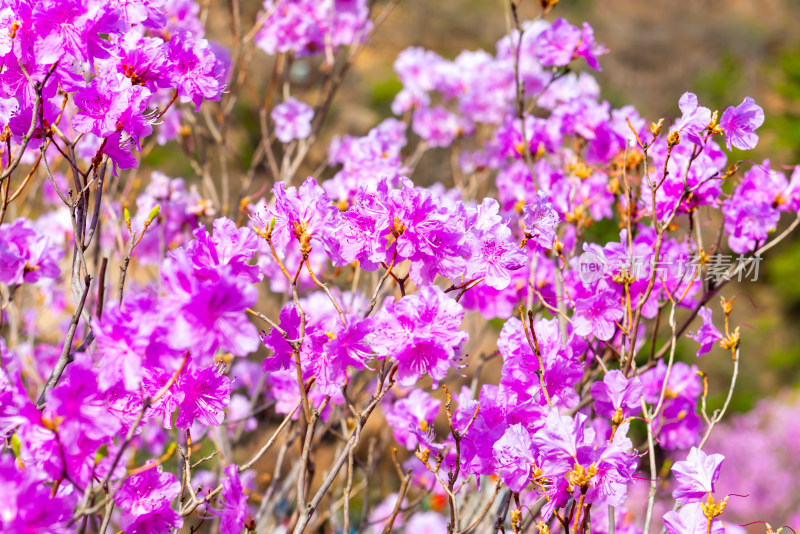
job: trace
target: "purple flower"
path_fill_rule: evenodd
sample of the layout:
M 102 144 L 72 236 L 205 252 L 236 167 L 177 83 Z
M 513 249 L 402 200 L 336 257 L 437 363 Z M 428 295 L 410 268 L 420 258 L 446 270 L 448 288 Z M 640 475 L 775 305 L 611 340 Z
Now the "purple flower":
M 184 245 L 191 237 L 187 230 L 197 227 L 196 207 L 201 201 L 199 194 L 194 190 L 188 188 L 182 178 L 171 178 L 160 172 L 154 171 L 146 188 L 136 199 L 136 213 L 132 219 L 132 229 L 138 233 L 142 231 L 145 222 L 156 205 L 160 206 L 159 216 L 153 220 L 134 251 L 135 258 L 141 263 L 160 263 L 163 258 L 163 249 L 165 245 L 169 249 Z M 239 242 L 234 236 L 231 229 L 229 238 L 243 247 L 239 252 L 244 254 L 250 244 L 247 240 Z M 216 236 L 205 246 L 219 247 L 220 236 Z M 225 255 L 234 253 L 220 251 L 216 254 Z M 195 260 L 201 255 L 197 252 L 193 252 Z M 198 237 L 197 241 L 204 241 L 203 237 Z M 231 242 L 227 247 L 236 247 Z M 214 253 L 209 252 L 212 257 L 216 257 Z M 227 223 L 224 224 L 227 234 Z M 215 225 L 222 224 L 215 221 Z M 240 261 L 247 261 L 244 257 Z M 214 265 L 213 260 L 209 266 Z
M 586 428 L 587 416 L 577 413 L 575 418 L 559 415 L 557 409 L 553 409 L 547 417 L 545 425 L 533 435 L 533 446 L 540 448 L 542 473 L 552 480 L 561 479 L 548 492 L 552 501 L 547 507 L 559 506 L 578 489 L 577 484 L 586 492 L 586 501 L 617 505 L 622 504 L 626 497 L 628 484 L 632 481 L 638 461 L 636 453 L 627 435 L 629 423 L 621 424 L 612 440 L 595 447 L 595 432 L 590 428 Z
M 474 131 L 474 125 L 466 119 L 448 111 L 442 107 L 437 106 L 432 108 L 423 107 L 416 110 L 413 116 L 412 130 L 432 147 L 449 147 L 458 136 L 469 135 Z
M 277 251 L 282 254 L 286 254 L 286 248 L 291 240 L 296 239 L 305 253 L 311 248 L 312 240 L 320 241 L 328 248 L 336 239 L 332 234 L 338 225 L 339 211 L 330 201 L 324 191 L 311 176 L 298 188 L 293 187 L 286 188 L 283 182 L 276 183 L 272 191 L 275 196 L 274 208 L 268 208 L 265 216 L 254 213 L 253 217 L 262 232 L 272 227 L 271 238 Z M 274 217 L 274 224 L 269 220 Z
M 335 50 L 340 46 L 350 44 L 360 38 L 364 38 L 371 25 L 366 0 L 339 0 L 328 2 L 319 2 L 315 0 L 264 0 L 264 11 L 266 15 L 262 20 L 263 26 L 256 36 L 256 44 L 268 54 L 293 52 L 299 57 L 323 53 L 328 42 Z
M 88 5 L 80 0 L 45 0 L 36 4 L 29 20 L 24 22 L 35 25 L 38 35 L 34 48 L 37 61 L 44 65 L 54 63 L 64 57 L 81 61 L 88 61 L 100 57 L 107 57 L 109 45 L 108 41 L 103 39 L 99 34 L 115 32 L 118 26 L 115 22 L 114 11 L 101 2 L 93 2 Z
M 435 88 L 440 75 L 437 69 L 445 60 L 434 52 L 418 47 L 409 47 L 399 53 L 394 63 L 394 69 L 403 85 L 408 89 L 416 93 L 422 94 L 431 91 Z
M 182 400 L 178 406 L 179 414 L 175 424 L 179 428 L 188 428 L 196 421 L 208 426 L 218 426 L 225 417 L 224 407 L 228 405 L 232 388 L 231 380 L 220 373 L 215 365 L 200 369 L 191 364 L 187 372 L 180 377 L 176 388 L 183 396 Z
M 429 190 L 414 188 L 409 181 L 403 181 L 401 189 L 382 189 L 388 185 L 383 181 L 379 186 L 379 195 L 386 195 L 391 227 L 383 230 L 381 236 L 390 234 L 396 239 L 387 247 L 383 244 L 384 262 L 391 262 L 393 251 L 397 250 L 398 260 L 407 259 L 412 260 L 409 275 L 412 281 L 418 286 L 432 283 L 437 274 L 450 278 L 455 278 L 463 274 L 466 264 L 464 257 L 466 252 L 464 229 L 457 211 L 443 206 L 442 199 L 438 198 Z
M 170 39 L 168 49 L 168 56 L 171 62 L 169 69 L 170 83 L 178 92 L 179 99 L 182 103 L 193 102 L 198 110 L 203 100 L 219 100 L 225 88 L 225 83 L 228 69 L 221 58 L 217 57 L 209 42 L 204 39 L 196 39 L 185 33 L 179 33 Z
M 352 367 L 358 370 L 364 369 L 370 357 L 370 349 L 368 338 L 374 328 L 374 320 L 350 316 L 346 326 L 341 323 L 338 316 L 335 312 L 321 318 L 318 313 L 319 305 L 312 304 L 314 310 L 311 316 L 306 315 L 305 332 L 299 355 L 305 378 L 316 377 L 316 391 L 329 395 L 336 395 L 347 382 L 347 368 Z M 278 371 L 287 369 L 295 365 L 294 349 L 288 340 L 300 339 L 300 316 L 294 304 L 290 303 L 283 308 L 280 314 L 280 326 L 286 333 L 286 339 L 275 327 L 263 337 L 263 342 L 266 347 L 272 350 L 273 354 L 262 361 L 263 371 Z
M 34 283 L 43 278 L 55 278 L 59 276 L 60 270 L 57 263 L 63 256 L 63 250 L 35 228 L 31 221 L 23 217 L 19 217 L 12 222 L 0 225 L 0 282 L 10 285 L 16 285 L 25 283 Z
M 106 67 L 129 78 L 133 85 L 142 86 L 153 92 L 161 88 L 169 87 L 167 46 L 161 38 L 143 37 L 143 27 L 134 27 L 119 39 L 119 46 L 114 57 Z
M 121 169 L 125 170 L 138 167 L 136 157 L 132 154 L 132 150 L 137 147 L 138 141 L 130 137 L 123 140 L 121 131 L 117 131 L 106 138 L 101 153 L 106 155 L 111 159 L 113 167 L 113 174 L 117 177 L 117 169 Z
M 466 332 L 459 330 L 464 314 L 462 306 L 446 295 L 438 286 L 421 287 L 417 293 L 404 297 L 397 301 L 389 301 L 379 314 L 372 343 L 373 349 L 379 358 L 393 358 L 398 362 L 397 373 L 398 381 L 404 385 L 411 385 L 424 375 L 429 375 L 434 381 L 443 380 L 458 354 L 461 345 L 468 337 Z
M 46 408 L 48 416 L 52 419 L 64 419 L 59 426 L 59 435 L 64 442 L 73 446 L 83 439 L 100 441 L 114 436 L 121 429 L 121 424 L 118 418 L 109 411 L 103 396 L 98 390 L 97 376 L 94 371 L 75 364 L 70 367 L 65 380 L 61 381 L 58 386 L 48 392 Z
M 550 27 L 540 33 L 537 40 L 538 47 L 537 54 L 538 58 L 542 65 L 547 66 L 566 66 L 571 62 L 580 43 L 582 35 L 581 30 L 571 25 L 564 18 L 557 18 Z
M 220 532 L 223 534 L 240 534 L 248 514 L 247 501 L 248 497 L 243 491 L 242 484 L 239 477 L 237 465 L 230 464 L 224 470 L 226 477 L 222 481 L 221 508 L 211 508 L 212 513 L 220 518 Z
M 552 207 L 549 199 L 547 195 L 539 190 L 534 203 L 523 205 L 523 221 L 525 228 L 526 234 L 531 236 L 530 239 L 547 249 L 552 249 L 555 240 L 556 234 L 555 228 L 558 224 L 560 220 L 558 213 Z
M 564 347 L 557 320 L 542 319 L 535 322 L 534 326 L 544 367 L 543 374 L 548 393 L 555 406 L 571 406 L 578 401 L 573 386 L 583 374 L 582 366 L 578 359 L 582 351 L 576 349 L 574 336 Z M 521 399 L 532 397 L 535 403 L 546 406 L 546 400 L 540 390 L 540 385 L 536 373 L 540 370 L 539 361 L 527 340 L 522 323 L 518 318 L 512 317 L 504 325 L 498 340 L 498 351 L 503 357 L 501 385 L 517 392 Z
M 527 486 L 531 474 L 531 470 L 536 464 L 531 436 L 527 429 L 522 424 L 516 424 L 509 427 L 498 441 L 494 444 L 493 449 L 495 460 L 500 477 L 512 492 L 518 492 Z
M 4 495 L 0 503 L 0 531 L 12 533 L 33 533 L 66 534 L 75 530 L 65 525 L 71 516 L 71 499 L 60 492 L 52 497 L 50 487 L 45 485 L 35 467 L 29 466 L 21 470 L 17 466 L 17 461 L 9 454 L 0 455 L 0 494 Z
M 623 318 L 624 312 L 615 295 L 610 290 L 604 290 L 592 296 L 578 299 L 575 306 L 575 311 L 572 324 L 576 334 L 583 336 L 594 335 L 598 340 L 608 341 L 613 337 L 615 330 L 615 322 Z
M 698 105 L 698 100 L 695 94 L 686 91 L 681 97 L 679 101 L 679 107 L 683 115 L 676 123 L 674 128 L 670 131 L 676 131 L 683 135 L 692 142 L 698 145 L 703 145 L 703 140 L 700 134 L 709 126 L 711 119 L 711 111 L 707 108 Z
M 261 277 L 256 266 L 247 264 L 253 257 L 258 249 L 258 239 L 251 229 L 246 227 L 238 228 L 232 220 L 223 217 L 213 220 L 213 237 L 202 225 L 193 232 L 196 239 L 188 243 L 187 250 L 192 260 L 196 273 L 200 274 L 205 269 L 214 269 L 224 266 L 228 266 L 231 274 L 252 283 L 259 281 Z
M 122 514 L 119 521 L 120 526 L 126 534 L 160 534 L 173 531 L 179 529 L 183 526 L 183 519 L 180 514 L 171 509 L 170 506 L 166 504 L 160 508 L 151 512 L 138 516 L 133 516 L 126 514 Z
M 679 511 L 669 511 L 664 516 L 665 527 L 667 534 L 724 534 L 726 531 L 721 521 L 717 518 L 709 520 L 705 515 L 701 503 L 692 503 L 682 507 Z
M 135 26 L 140 24 L 147 28 L 161 29 L 167 24 L 167 12 L 172 17 L 176 16 L 176 6 L 170 3 L 168 11 L 155 0 L 124 0 L 118 3 L 121 12 L 120 14 L 123 20 L 129 24 Z
M 286 338 L 276 329 L 271 329 L 270 332 L 263 336 L 262 341 L 265 346 L 274 353 L 262 361 L 262 369 L 265 371 L 274 371 L 288 369 L 290 365 L 294 364 L 293 356 L 294 350 L 288 340 L 300 339 L 300 316 L 294 304 L 290 303 L 281 310 L 279 318 L 280 326 L 287 334 Z M 310 346 L 310 335 L 305 338 L 301 350 Z
M 592 69 L 601 70 L 596 56 L 607 53 L 607 48 L 595 43 L 593 29 L 585 22 L 581 29 L 571 25 L 564 18 L 557 18 L 550 27 L 541 32 L 536 39 L 537 48 L 536 55 L 543 66 L 567 66 L 575 57 L 583 57 Z
M 161 466 L 154 466 L 129 477 L 123 484 L 114 497 L 115 504 L 122 510 L 123 514 L 135 517 L 155 512 L 165 506 L 169 506 L 170 502 L 180 494 L 181 485 L 176 476 L 168 472 L 162 472 Z
M 308 356 L 310 364 L 306 366 L 309 373 L 313 374 L 317 380 L 317 386 L 324 394 L 333 395 L 343 386 L 347 383 L 347 370 L 348 366 L 358 370 L 364 369 L 370 356 L 370 349 L 367 338 L 374 329 L 374 323 L 372 319 L 358 319 L 352 316 L 348 321 L 347 325 L 343 327 L 337 316 L 329 320 L 334 326 L 315 338 L 320 341 Z
M 606 54 L 609 50 L 604 46 L 596 43 L 594 37 L 594 31 L 588 23 L 584 22 L 582 26 L 581 40 L 576 50 L 576 55 L 584 58 L 588 65 L 595 70 L 601 70 L 597 57 L 599 55 Z
M 418 428 L 426 433 L 432 425 L 440 407 L 441 402 L 420 389 L 414 388 L 408 396 L 383 407 L 386 423 L 392 427 L 394 437 L 398 442 L 409 450 L 413 450 L 417 447 L 418 441 L 414 433 L 410 432 L 410 428 Z
M 690 366 L 682 362 L 675 362 L 667 379 L 666 390 L 669 394 L 665 398 L 661 416 L 654 423 L 654 430 L 662 447 L 667 450 L 686 449 L 700 442 L 701 418 L 696 414 L 698 400 L 704 389 L 696 366 Z M 640 375 L 644 392 L 645 401 L 652 404 L 658 403 L 667 373 L 667 364 L 660 360 L 656 367 Z
M 441 514 L 434 511 L 426 511 L 424 512 L 418 512 L 412 515 L 408 520 L 405 526 L 404 532 L 444 532 L 447 528 L 447 521 Z
M 746 198 L 746 195 L 739 195 L 735 192 L 733 197 L 723 202 L 723 213 L 725 217 L 725 229 L 728 236 L 728 243 L 732 251 L 742 255 L 752 251 L 758 246 L 765 242 L 770 232 L 776 227 L 780 217 L 780 211 L 774 208 L 770 203 L 753 201 Z
M 188 350 L 200 365 L 207 363 L 220 348 L 239 356 L 245 356 L 258 348 L 258 337 L 256 328 L 246 319 L 245 310 L 255 304 L 258 292 L 255 287 L 235 274 L 232 265 L 220 265 L 217 270 L 203 269 L 196 272 L 203 277 L 198 277 L 186 250 L 176 248 L 163 263 L 161 272 L 164 286 L 167 292 L 163 305 L 171 320 L 168 336 L 169 345 L 178 350 Z
M 484 277 L 487 285 L 496 289 L 505 289 L 511 281 L 511 272 L 519 269 L 525 264 L 526 255 L 519 247 L 513 238 L 511 229 L 498 217 L 499 205 L 496 200 L 486 198 L 480 207 L 477 219 L 471 230 L 467 235 L 467 244 L 470 249 L 470 254 L 467 264 L 466 278 L 473 279 Z
M 622 419 L 638 414 L 641 410 L 641 398 L 643 390 L 641 382 L 638 377 L 627 379 L 621 371 L 613 370 L 605 374 L 603 381 L 593 383 L 591 389 L 591 395 L 594 400 L 594 408 L 599 414 L 609 418 L 615 418 L 615 424 L 618 412 Z
M 128 294 L 123 309 L 117 301 L 106 304 L 102 318 L 93 320 L 91 324 L 96 340 L 91 349 L 99 364 L 98 381 L 100 389 L 105 391 L 119 384 L 128 392 L 137 392 L 140 388 L 143 371 L 143 366 L 151 366 L 172 372 L 178 368 L 182 360 L 183 355 L 181 350 L 171 348 L 166 344 L 167 326 L 160 321 L 158 310 L 158 303 L 154 295 L 147 292 Z
M 75 104 L 82 110 L 72 118 L 73 128 L 78 132 L 92 133 L 102 138 L 108 137 L 120 130 L 125 130 L 138 142 L 139 138 L 148 136 L 152 131 L 150 121 L 144 114 L 150 94 L 149 90 L 144 87 L 132 84 L 130 79 L 121 74 L 112 72 L 102 77 L 94 78 L 88 86 L 78 91 L 75 96 Z
M 11 28 L 16 21 L 17 17 L 12 9 L 4 5 L 0 10 L 0 27 L 7 28 Z M 10 32 L 2 32 L 0 35 L 0 56 L 4 57 L 12 51 L 13 40 Z
M 714 454 L 708 455 L 703 451 L 693 446 L 685 461 L 676 462 L 672 467 L 672 471 L 676 479 L 677 485 L 672 495 L 678 503 L 683 504 L 694 502 L 698 502 L 714 491 L 714 485 L 719 478 L 721 465 L 725 458 L 722 454 Z
M 725 133 L 726 143 L 728 150 L 732 150 L 732 146 L 741 150 L 749 150 L 755 148 L 758 142 L 758 136 L 755 132 L 764 122 L 765 117 L 763 109 L 755 103 L 751 97 L 745 97 L 742 103 L 735 107 L 728 107 L 721 117 L 719 125 Z
M 285 143 L 298 139 L 306 139 L 311 133 L 312 129 L 311 124 L 314 114 L 313 109 L 306 104 L 292 97 L 290 97 L 272 110 L 271 116 L 275 124 L 275 134 L 278 140 Z
M 427 189 L 417 188 L 407 179 L 401 178 L 399 189 L 394 189 L 386 178 L 380 181 L 374 194 L 363 187 L 349 209 L 342 217 L 342 224 L 336 233 L 338 250 L 341 257 L 336 263 L 340 265 L 358 260 L 364 269 L 375 270 L 381 262 L 388 264 L 395 260 L 395 265 L 406 259 L 411 260 L 409 275 L 412 281 L 418 286 L 431 284 L 437 275 L 453 278 L 460 277 L 465 272 L 468 249 L 465 243 L 465 235 L 463 207 L 459 205 L 448 207 L 442 198 Z
M 696 354 L 698 358 L 702 355 L 708 353 L 711 349 L 716 341 L 722 339 L 722 334 L 714 325 L 712 321 L 712 311 L 706 307 L 701 307 L 699 314 L 703 321 L 703 324 L 695 334 L 690 333 L 686 336 L 700 343 L 701 346 Z

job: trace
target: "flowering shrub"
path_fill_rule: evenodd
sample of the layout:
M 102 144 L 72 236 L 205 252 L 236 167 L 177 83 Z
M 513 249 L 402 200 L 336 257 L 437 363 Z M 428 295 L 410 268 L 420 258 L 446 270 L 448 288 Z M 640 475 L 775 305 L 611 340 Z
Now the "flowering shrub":
M 735 300 L 722 294 L 729 280 L 757 277 L 760 259 L 800 223 L 800 167 L 789 178 L 766 161 L 759 165 L 730 159 L 727 150 L 755 148 L 765 114 L 753 99 L 713 112 L 688 91 L 677 100 L 678 117 L 646 122 L 631 105 L 613 110 L 584 66 L 598 71 L 606 50 L 588 24 L 520 20 L 516 2 L 509 3 L 509 28 L 493 51 L 465 51 L 452 60 L 418 47 L 405 49 L 393 64 L 402 85 L 391 106 L 393 114 L 363 136 L 335 135 L 323 161 L 313 161 L 329 110 L 346 73 L 395 5 L 355 0 L 266 0 L 256 20 L 246 21 L 237 2 L 230 2 L 232 50 L 203 38 L 209 5 L 192 1 L 1 1 L 0 340 L 1 532 L 161 532 L 215 528 L 222 532 L 477 532 L 714 533 L 743 531 L 729 516 L 752 521 L 772 518 L 728 512 L 757 488 L 750 476 L 718 487 L 732 469 L 714 432 L 733 396 L 741 356 Z M 247 64 L 273 57 L 268 87 L 258 98 L 260 136 L 245 169 L 229 132 L 237 102 L 253 89 Z M 180 149 L 196 174 L 192 180 L 136 172 L 155 143 Z M 709 412 L 703 359 L 728 359 L 732 372 L 723 407 Z M 420 177 L 419 158 L 427 151 L 451 154 L 452 174 Z M 319 71 L 320 86 L 313 90 L 294 82 L 293 64 Z M 677 345 L 696 351 L 697 366 L 676 359 Z M 391 477 L 378 482 L 375 472 L 393 466 Z M 300 171 L 313 164 L 317 176 L 304 178 Z M 545 16 L 557 2 L 539 0 Z M 615 229 L 608 242 L 596 228 Z

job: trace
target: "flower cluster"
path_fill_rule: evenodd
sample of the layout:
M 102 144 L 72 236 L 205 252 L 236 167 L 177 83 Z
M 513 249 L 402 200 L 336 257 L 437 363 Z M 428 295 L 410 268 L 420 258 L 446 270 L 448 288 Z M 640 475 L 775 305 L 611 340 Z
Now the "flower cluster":
M 585 66 L 598 71 L 605 49 L 587 23 L 577 27 L 561 18 L 518 21 L 491 51 L 462 52 L 452 60 L 415 46 L 401 52 L 393 65 L 401 85 L 388 116 L 364 135 L 320 135 L 342 78 L 377 25 L 367 0 L 267 0 L 246 29 L 244 4 L 230 2 L 232 51 L 204 38 L 210 7 L 191 1 L 0 1 L 0 141 L 0 438 L 0 531 L 69 532 L 111 528 L 133 534 L 198 530 L 213 522 L 223 534 L 323 530 L 489 532 L 652 532 L 663 525 L 669 534 L 738 532 L 718 491 L 725 443 L 711 436 L 728 407 L 742 357 L 733 299 L 713 305 L 731 276 L 709 276 L 712 254 L 729 251 L 759 257 L 789 234 L 774 231 L 800 209 L 800 166 L 789 177 L 769 165 L 729 161 L 729 150 L 755 148 L 765 113 L 752 99 L 714 112 L 690 91 L 677 98 L 674 121 L 647 123 L 632 106 L 612 107 Z M 154 146 L 167 143 L 188 160 L 186 179 L 134 171 Z M 724 407 L 710 414 L 705 364 L 714 357 L 732 361 L 734 382 Z M 236 144 L 251 135 L 229 135 L 243 98 L 259 90 L 259 141 L 242 152 Z M 421 157 L 448 153 L 452 175 L 422 176 Z M 263 89 L 247 70 L 252 54 L 268 54 L 272 75 Z M 392 463 L 399 480 L 374 485 L 375 470 Z M 302 69 L 319 69 L 320 89 L 296 82 Z M 361 490 L 368 491 L 359 525 L 350 505 Z M 763 423 L 745 419 L 716 431 L 726 435 Z M 341 511 L 331 491 L 343 488 Z M 302 169 L 319 169 L 301 182 Z M 679 267 L 696 257 L 694 271 Z M 556 2 L 540 2 L 546 15 Z M 636 502 L 644 486 L 649 502 Z M 742 451 L 725 452 L 737 463 Z

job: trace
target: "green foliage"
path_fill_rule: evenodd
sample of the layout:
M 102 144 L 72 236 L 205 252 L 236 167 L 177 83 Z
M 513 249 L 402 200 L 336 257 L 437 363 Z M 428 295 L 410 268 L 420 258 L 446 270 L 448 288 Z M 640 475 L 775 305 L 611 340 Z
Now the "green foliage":
M 765 270 L 768 282 L 782 297 L 783 302 L 786 307 L 790 309 L 800 307 L 800 284 L 797 283 L 798 266 L 800 266 L 800 242 L 794 241 L 780 247 L 776 254 L 770 255 Z
M 611 219 L 604 219 L 594 223 L 586 228 L 584 235 L 585 241 L 591 243 L 605 243 L 615 241 L 619 241 L 619 235 L 620 229 L 618 223 Z
M 704 74 L 696 80 L 697 93 L 704 105 L 712 109 L 723 109 L 732 103 L 741 100 L 740 96 L 746 89 L 746 80 L 739 59 L 733 54 L 729 52 L 720 57 L 720 64 L 718 69 Z
M 371 108 L 386 114 L 390 114 L 390 106 L 396 95 L 402 90 L 403 86 L 401 82 L 394 76 L 382 80 L 374 84 L 372 88 L 372 92 L 370 104 Z
M 786 110 L 772 119 L 771 129 L 775 130 L 777 134 L 776 142 L 780 148 L 786 148 L 791 149 L 795 160 L 800 160 L 800 43 L 784 51 L 780 56 L 778 63 L 780 78 L 775 87 L 777 94 L 790 103 Z

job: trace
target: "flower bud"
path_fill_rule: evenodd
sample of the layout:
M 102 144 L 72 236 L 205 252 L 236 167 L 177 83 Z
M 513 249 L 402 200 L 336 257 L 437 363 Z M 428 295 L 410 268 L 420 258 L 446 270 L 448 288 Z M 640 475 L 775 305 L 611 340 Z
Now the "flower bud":
M 664 118 L 662 118 L 657 122 L 659 123 L 651 123 L 650 131 L 653 136 L 656 137 L 659 135 L 662 129 L 664 121 Z
M 146 227 L 147 226 L 152 223 L 152 221 L 156 219 L 158 216 L 160 212 L 160 205 L 155 205 L 151 210 L 145 223 Z

